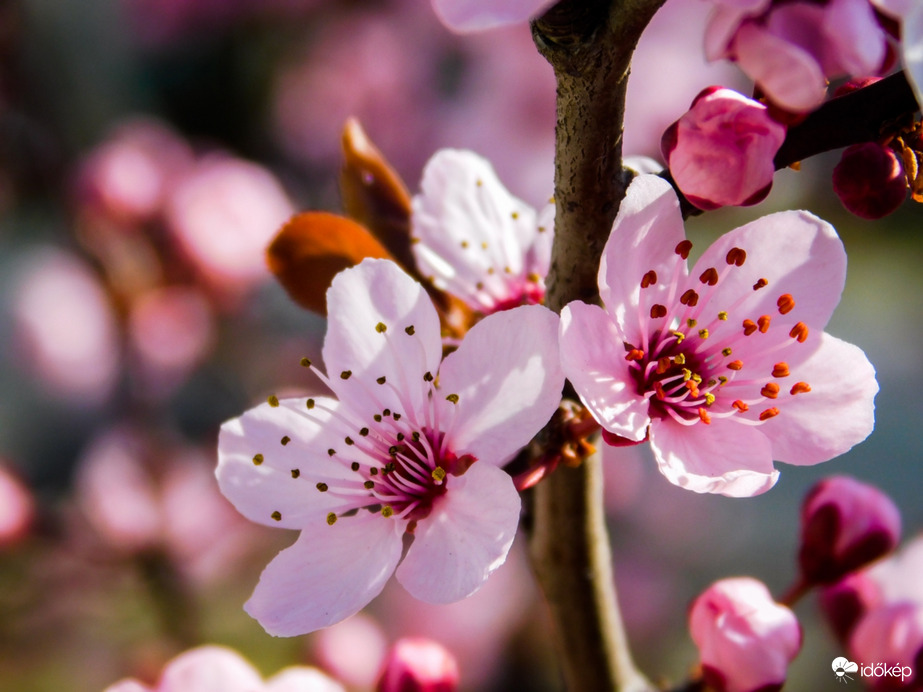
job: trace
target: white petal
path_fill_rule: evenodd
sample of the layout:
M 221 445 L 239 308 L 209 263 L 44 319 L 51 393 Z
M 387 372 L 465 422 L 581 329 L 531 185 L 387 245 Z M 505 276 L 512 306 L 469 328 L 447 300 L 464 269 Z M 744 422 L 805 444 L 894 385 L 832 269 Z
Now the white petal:
M 265 569 L 252 596 L 244 609 L 261 624 L 267 632 L 276 636 L 293 636 L 307 633 L 334 624 L 357 612 L 379 594 L 400 560 L 402 545 L 399 529 L 402 525 L 390 518 L 360 510 L 357 516 L 340 518 L 335 524 L 303 531 L 296 543 L 279 553 Z
M 173 659 L 164 669 L 158 690 L 179 691 L 194 690 L 198 692 L 248 692 L 261 689 L 263 685 L 260 675 L 246 660 L 232 650 L 216 646 L 203 646 L 186 652 Z
M 343 464 L 330 458 L 327 449 L 334 448 L 339 453 L 347 453 L 342 437 L 335 436 L 339 426 L 324 409 L 337 409 L 339 405 L 333 399 L 317 398 L 315 408 L 308 412 L 304 399 L 282 400 L 276 408 L 265 403 L 223 424 L 219 433 L 217 478 L 221 491 L 242 514 L 252 521 L 276 527 L 300 529 L 312 525 L 325 525 L 327 512 L 342 508 L 342 501 L 331 494 L 319 492 L 315 485 L 319 482 L 349 477 Z M 260 464 L 253 463 L 256 454 L 262 455 Z M 285 435 L 291 440 L 285 446 L 280 442 Z
M 916 96 L 918 104 L 923 104 L 923 4 L 916 1 L 903 18 L 902 29 L 903 56 L 907 75 Z
M 553 0 L 507 0 L 507 2 L 496 2 L 496 0 L 433 0 L 433 7 L 442 22 L 449 28 L 461 33 L 481 31 L 511 24 L 527 22 L 530 17 L 537 16 L 547 7 L 551 5 Z
M 426 291 L 394 263 L 386 260 L 365 259 L 361 264 L 336 275 L 327 294 L 328 329 L 323 348 L 323 355 L 331 385 L 341 401 L 368 418 L 386 408 L 408 415 L 422 410 L 426 389 L 423 378 L 426 372 L 436 373 L 442 356 L 441 332 L 438 316 Z M 381 385 L 375 380 L 385 377 L 385 384 Z
M 549 419 L 559 404 L 564 381 L 559 358 L 557 336 L 559 317 L 545 307 L 536 305 L 520 307 L 491 315 L 482 320 L 467 333 L 460 347 L 446 358 L 439 373 L 438 405 L 441 429 L 447 434 L 447 445 L 457 454 L 471 454 L 484 463 L 498 465 L 503 463 L 529 442 Z M 455 405 L 444 398 L 453 394 L 459 395 Z
M 301 666 L 294 666 L 283 670 L 273 676 L 265 684 L 265 692 L 345 692 L 345 688 L 340 684 L 317 669 Z
M 686 427 L 668 419 L 652 421 L 651 430 L 651 444 L 660 472 L 675 485 L 701 493 L 715 493 L 733 497 L 750 497 L 767 491 L 777 482 L 779 473 L 773 467 L 769 441 L 757 428 L 738 424 L 728 420 L 716 419 L 709 425 L 701 423 Z
M 570 380 L 583 403 L 601 425 L 609 431 L 631 440 L 640 441 L 645 438 L 650 421 L 648 402 L 638 395 L 636 382 L 631 378 L 628 364 L 624 359 L 625 353 L 622 337 L 612 319 L 599 307 L 575 301 L 564 308 L 561 315 L 560 347 L 562 364 L 566 377 Z
M 486 464 L 476 463 L 462 477 L 449 476 L 447 492 L 434 507 L 432 513 L 417 525 L 414 540 L 397 572 L 398 581 L 416 598 L 431 603 L 450 603 L 471 595 L 481 586 L 490 574 L 504 562 L 515 535 L 519 520 L 520 500 L 510 477 L 501 470 Z

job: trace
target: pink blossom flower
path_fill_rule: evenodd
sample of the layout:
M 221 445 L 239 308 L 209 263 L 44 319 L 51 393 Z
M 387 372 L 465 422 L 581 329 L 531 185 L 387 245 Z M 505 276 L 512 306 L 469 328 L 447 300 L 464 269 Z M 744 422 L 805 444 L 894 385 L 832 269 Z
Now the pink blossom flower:
M 264 682 L 258 671 L 235 651 L 221 646 L 205 645 L 185 652 L 172 659 L 165 667 L 158 682 L 153 686 L 148 686 L 135 679 L 125 679 L 107 687 L 104 692 L 346 692 L 344 687 L 318 670 L 303 666 L 294 666 L 283 670 Z
M 448 650 L 436 641 L 422 638 L 405 638 L 396 642 L 391 649 L 385 661 L 383 670 L 377 686 L 378 692 L 455 692 L 459 683 L 459 673 L 456 660 Z
M 851 655 L 855 660 L 893 667 L 907 668 L 898 675 L 892 673 L 872 678 L 869 682 L 872 690 L 896 692 L 900 690 L 919 691 L 919 663 L 923 654 L 923 604 L 908 602 L 898 602 L 873 610 L 860 620 L 852 634 L 849 646 Z
M 827 80 L 844 76 L 864 76 L 880 72 L 887 57 L 886 34 L 876 20 L 870 0 L 830 0 L 790 2 L 786 0 L 713 0 L 716 6 L 706 30 L 706 57 L 711 60 L 723 58 L 733 60 L 776 105 L 794 112 L 808 111 L 819 106 L 825 97 Z
M 424 169 L 420 193 L 413 198 L 412 232 L 413 250 L 417 266 L 422 275 L 431 277 L 435 286 L 458 297 L 475 310 L 487 314 L 520 305 L 540 303 L 544 297 L 544 277 L 549 269 L 553 230 L 554 205 L 549 204 L 539 213 L 509 193 L 499 180 L 489 162 L 472 152 L 447 149 L 436 152 Z
M 525 23 L 532 17 L 538 15 L 553 4 L 555 0 L 433 0 L 433 8 L 441 20 L 448 28 L 460 32 L 480 31 L 510 24 Z
M 785 139 L 786 127 L 771 119 L 767 107 L 730 89 L 710 86 L 697 96 L 687 113 L 665 131 L 661 144 L 663 154 L 675 182 L 689 201 L 700 209 L 709 210 L 728 205 L 751 205 L 763 200 L 769 192 L 775 170 L 773 158 Z
M 802 639 L 801 628 L 793 612 L 788 608 L 775 602 L 765 585 L 753 578 L 740 577 L 720 580 L 711 586 L 694 601 L 689 616 L 689 627 L 693 639 L 699 649 L 704 676 L 709 686 L 720 692 L 767 692 L 780 689 L 786 680 L 788 666 L 800 650 Z
M 600 264 L 599 289 L 605 308 L 574 301 L 561 312 L 562 366 L 584 404 L 606 431 L 637 443 L 649 437 L 659 469 L 673 483 L 695 491 L 747 497 L 769 490 L 778 478 L 772 459 L 805 466 L 828 460 L 863 440 L 873 430 L 873 398 L 878 389 L 873 369 L 861 350 L 822 331 L 840 298 L 845 279 L 845 252 L 832 226 L 806 212 L 783 212 L 766 216 L 724 235 L 707 249 L 690 272 L 686 260 L 692 244 L 686 240 L 677 198 L 671 186 L 657 176 L 639 176 L 632 182 L 615 221 Z
M 809 583 L 831 583 L 881 557 L 895 548 L 899 540 L 901 523 L 899 511 L 891 498 L 875 487 L 846 476 L 833 476 L 820 481 L 810 490 L 803 503 L 801 517 L 801 543 L 799 561 L 803 577 Z
M 421 287 L 389 261 L 368 259 L 336 276 L 327 294 L 328 328 L 322 353 L 330 378 L 322 377 L 337 398 L 270 400 L 221 426 L 217 475 L 222 491 L 247 518 L 260 523 L 301 530 L 300 538 L 268 565 L 245 609 L 273 635 L 295 635 L 326 627 L 356 612 L 380 592 L 394 570 L 399 581 L 412 596 L 431 603 L 449 603 L 471 595 L 505 559 L 517 527 L 520 503 L 511 478 L 500 467 L 531 439 L 557 408 L 563 382 L 555 340 L 558 318 L 542 306 L 527 306 L 486 317 L 468 332 L 458 349 L 443 360 L 438 315 Z M 402 558 L 404 540 L 413 540 Z
M 923 5 L 915 0 L 870 0 L 880 11 L 901 23 L 901 48 L 906 74 L 915 92 L 918 104 L 923 104 Z

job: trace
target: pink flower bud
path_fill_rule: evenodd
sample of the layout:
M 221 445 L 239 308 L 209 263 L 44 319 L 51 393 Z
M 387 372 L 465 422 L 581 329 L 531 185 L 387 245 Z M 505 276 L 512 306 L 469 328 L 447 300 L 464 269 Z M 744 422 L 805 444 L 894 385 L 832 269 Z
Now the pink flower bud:
M 835 476 L 824 479 L 813 487 L 806 497 L 802 509 L 801 547 L 799 554 L 799 561 L 804 581 L 813 584 L 831 584 L 893 550 L 899 540 L 901 523 L 898 509 L 889 497 L 876 488 L 846 476 Z
M 923 658 L 923 604 L 909 602 L 900 602 L 872 611 L 859 622 L 850 640 L 850 652 L 854 661 L 873 662 L 871 671 L 867 671 L 864 677 L 869 680 L 871 689 L 877 692 L 915 691 L 920 689 L 918 669 Z
M 893 150 L 874 142 L 852 145 L 844 150 L 841 160 L 833 170 L 833 188 L 845 208 L 855 215 L 865 219 L 876 219 L 881 218 L 895 211 L 903 202 L 907 194 L 907 185 L 901 161 Z
M 405 638 L 397 641 L 386 658 L 383 671 L 377 687 L 378 692 L 453 692 L 458 688 L 459 674 L 455 658 L 444 647 L 432 640 L 421 638 Z
M 800 650 L 802 637 L 800 626 L 793 612 L 788 608 L 775 602 L 764 584 L 752 578 L 741 577 L 721 580 L 712 585 L 696 599 L 692 606 L 689 617 L 690 633 L 700 652 L 703 675 L 707 684 L 719 692 L 767 692 L 780 689 L 785 682 L 788 666 Z
M 710 86 L 697 96 L 688 112 L 666 130 L 661 141 L 662 152 L 677 185 L 691 203 L 703 210 L 709 210 L 728 205 L 752 205 L 764 199 L 770 190 L 775 167 L 772 159 L 785 139 L 786 127 L 771 118 L 765 106 L 730 89 Z

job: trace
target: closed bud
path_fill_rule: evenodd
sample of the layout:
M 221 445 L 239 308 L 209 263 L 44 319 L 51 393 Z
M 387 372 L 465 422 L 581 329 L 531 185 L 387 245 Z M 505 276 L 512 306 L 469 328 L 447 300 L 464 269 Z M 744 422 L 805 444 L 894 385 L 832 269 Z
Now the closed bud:
M 813 487 L 806 497 L 802 507 L 799 561 L 803 579 L 807 584 L 832 584 L 846 575 L 891 552 L 898 543 L 901 523 L 898 509 L 889 497 L 876 488 L 846 476 L 835 476 L 824 479 Z
M 423 638 L 404 638 L 397 641 L 390 651 L 385 661 L 383 671 L 377 686 L 377 692 L 453 692 L 458 688 L 459 674 L 455 657 L 441 645 L 434 641 Z
M 833 170 L 832 180 L 834 190 L 845 208 L 856 216 L 866 219 L 879 219 L 895 211 L 902 203 L 907 195 L 907 184 L 902 164 L 896 153 L 891 149 L 874 142 L 852 145 L 844 150 L 841 160 Z

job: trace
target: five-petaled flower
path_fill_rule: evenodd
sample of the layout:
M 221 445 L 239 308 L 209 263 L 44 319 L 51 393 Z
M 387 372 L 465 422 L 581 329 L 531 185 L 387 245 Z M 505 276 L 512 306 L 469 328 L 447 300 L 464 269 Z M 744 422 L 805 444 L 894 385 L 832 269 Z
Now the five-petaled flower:
M 418 270 L 438 288 L 456 296 L 478 313 L 488 314 L 521 305 L 542 303 L 545 291 L 544 278 L 549 269 L 553 234 L 554 205 L 550 203 L 538 212 L 508 192 L 487 160 L 470 151 L 442 149 L 428 161 L 423 173 L 420 193 L 412 199 L 412 248 Z
M 504 561 L 518 525 L 520 501 L 510 476 L 500 468 L 546 423 L 558 405 L 563 382 L 556 340 L 558 316 L 541 306 L 525 306 L 486 317 L 469 331 L 459 347 L 443 360 L 439 318 L 423 288 L 389 261 L 368 259 L 336 276 L 327 294 L 329 322 L 322 354 L 330 379 L 320 374 L 335 396 L 279 400 L 275 397 L 221 426 L 217 475 L 222 491 L 246 517 L 259 523 L 302 530 L 296 543 L 279 554 L 264 571 L 246 609 L 273 635 L 296 635 L 328 626 L 358 611 L 381 591 L 392 573 L 412 595 L 427 602 L 446 603 L 462 599 L 478 589 L 490 573 Z
M 689 249 L 675 192 L 657 176 L 638 176 L 629 187 L 604 250 L 599 272 L 599 292 L 606 309 L 573 301 L 561 315 L 561 353 L 564 370 L 586 406 L 612 438 L 638 443 L 649 437 L 659 469 L 671 482 L 695 491 L 747 497 L 768 490 L 779 477 L 772 460 L 805 466 L 832 459 L 864 439 L 874 427 L 873 400 L 878 388 L 872 366 L 860 349 L 823 332 L 844 287 L 847 257 L 832 226 L 804 211 L 782 212 L 766 216 L 724 235 L 706 250 L 690 272 L 687 265 Z

